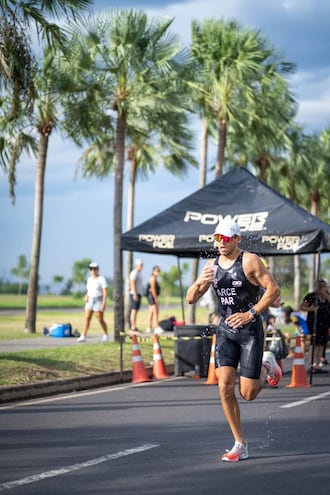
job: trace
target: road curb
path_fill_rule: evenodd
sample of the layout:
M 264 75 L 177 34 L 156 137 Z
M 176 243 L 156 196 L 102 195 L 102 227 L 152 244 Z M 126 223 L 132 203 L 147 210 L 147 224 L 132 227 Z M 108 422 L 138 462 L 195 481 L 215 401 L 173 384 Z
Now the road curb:
M 79 377 L 70 379 L 56 380 L 23 385 L 11 386 L 4 386 L 0 387 L 0 404 L 49 396 L 95 388 L 116 385 L 132 381 L 132 370 L 125 370 L 122 372 L 113 372 Z M 166 366 L 167 371 L 169 375 L 173 375 L 174 371 L 174 363 Z M 149 378 L 152 379 L 153 368 L 150 366 L 146 368 Z

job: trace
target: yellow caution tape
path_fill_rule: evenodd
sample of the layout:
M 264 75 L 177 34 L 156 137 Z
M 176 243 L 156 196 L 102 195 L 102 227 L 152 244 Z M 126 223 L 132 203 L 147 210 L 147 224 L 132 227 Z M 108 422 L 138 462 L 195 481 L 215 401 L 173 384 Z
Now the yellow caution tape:
M 191 340 L 195 340 L 212 339 L 212 335 L 187 336 L 180 336 L 170 335 L 166 334 L 168 335 L 158 335 L 159 340 L 160 339 L 167 340 L 181 340 L 186 341 Z M 136 334 L 138 340 L 146 341 L 150 341 L 150 340 L 153 336 L 152 332 L 149 334 Z M 265 341 L 278 341 L 282 340 L 282 337 L 267 337 L 266 336 Z M 118 334 L 122 337 L 131 337 L 133 333 L 129 332 L 121 332 Z
M 189 336 L 162 335 L 158 335 L 159 340 L 160 339 L 167 340 L 195 340 L 212 339 L 212 335 Z M 136 334 L 138 340 L 146 341 L 150 341 L 150 340 L 153 336 L 153 334 Z M 129 332 L 120 332 L 119 335 L 123 337 L 131 337 L 133 333 Z

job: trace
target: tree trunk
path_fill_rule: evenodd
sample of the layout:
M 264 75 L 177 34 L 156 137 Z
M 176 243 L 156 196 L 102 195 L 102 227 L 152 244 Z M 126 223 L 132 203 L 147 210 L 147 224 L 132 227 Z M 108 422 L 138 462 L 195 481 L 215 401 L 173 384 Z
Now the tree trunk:
M 261 152 L 256 161 L 256 166 L 258 167 L 259 171 L 259 179 L 264 182 L 267 183 L 267 170 L 268 170 L 270 166 L 269 159 L 266 153 L 267 152 Z
M 133 158 L 130 162 L 130 172 L 128 193 L 127 214 L 127 231 L 132 229 L 134 226 L 134 216 L 135 194 L 135 187 L 137 171 L 137 161 Z M 130 325 L 130 321 L 129 316 L 130 316 L 129 305 L 129 287 L 128 278 L 130 273 L 133 268 L 133 251 L 127 251 L 126 260 L 126 268 L 125 291 L 125 319 L 127 324 Z
M 309 264 L 309 292 L 313 292 L 315 289 L 316 267 L 317 254 L 312 254 L 310 255 Z
M 113 296 L 114 300 L 114 336 L 116 341 L 120 341 L 120 335 L 124 330 L 124 312 L 123 289 L 123 272 L 122 253 L 120 248 L 120 244 L 122 231 L 122 216 L 123 194 L 123 176 L 125 156 L 126 115 L 122 114 L 117 117 L 116 136 L 116 153 L 115 176 L 114 207 L 114 217 L 113 221 L 114 227 L 114 292 Z
M 34 216 L 33 232 L 31 256 L 29 279 L 26 310 L 25 328 L 25 332 L 30 333 L 36 333 L 36 320 L 37 306 L 38 290 L 39 268 L 41 243 L 43 214 L 44 192 L 44 185 L 49 134 L 40 133 L 39 146 L 39 150 L 37 162 L 35 185 L 35 193 Z
M 201 145 L 201 150 L 200 169 L 199 167 L 200 175 L 199 186 L 200 188 L 204 187 L 206 183 L 207 171 L 208 140 L 208 122 L 206 118 L 203 118 L 202 122 Z M 191 267 L 191 286 L 198 276 L 199 266 L 199 258 L 193 259 Z M 197 305 L 193 304 L 188 306 L 188 324 L 196 324 L 196 306 Z
M 315 285 L 317 260 L 318 256 L 317 254 L 311 254 L 310 257 L 309 283 L 309 292 L 313 292 L 316 288 Z M 315 216 L 318 216 L 319 210 L 319 206 L 320 196 L 317 190 L 312 193 L 311 202 L 311 214 Z
M 199 187 L 202 188 L 206 185 L 207 172 L 208 152 L 208 120 L 204 117 L 202 121 L 201 144 L 201 151 L 200 164 Z
M 223 170 L 225 159 L 226 137 L 226 123 L 225 119 L 221 119 L 219 123 L 219 128 L 218 135 L 219 135 L 217 152 L 216 167 L 215 166 L 216 174 L 216 178 L 220 178 L 223 174 Z
M 300 292 L 301 286 L 301 273 L 300 260 L 300 256 L 298 255 L 294 255 L 294 303 L 295 309 L 298 309 L 300 304 L 301 296 Z

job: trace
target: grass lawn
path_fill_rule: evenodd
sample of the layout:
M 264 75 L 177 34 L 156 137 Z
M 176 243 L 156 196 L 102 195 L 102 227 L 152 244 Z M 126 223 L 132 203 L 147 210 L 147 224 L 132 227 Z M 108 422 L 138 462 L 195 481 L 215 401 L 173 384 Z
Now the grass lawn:
M 119 343 L 110 342 L 105 344 L 77 344 L 77 347 L 62 347 L 51 349 L 41 349 L 22 352 L 0 353 L 0 386 L 26 384 L 44 381 L 77 377 L 120 370 L 120 347 Z M 166 364 L 174 363 L 174 341 L 170 339 L 160 339 L 163 358 Z M 153 358 L 153 342 L 151 338 L 150 341 L 138 341 L 145 365 L 149 365 Z M 131 339 L 125 339 L 123 346 L 123 369 L 132 369 L 132 343 Z
M 82 307 L 83 303 L 83 298 L 78 298 L 70 296 L 43 295 L 42 295 L 38 295 L 38 308 L 69 308 Z M 26 304 L 26 295 L 0 294 L 0 308 L 11 309 L 24 309 Z
M 41 337 L 44 326 L 48 328 L 54 323 L 71 323 L 73 329 L 81 330 L 84 316 L 83 311 L 83 304 L 79 310 L 75 309 L 48 310 L 42 309 L 37 312 L 36 334 L 28 334 L 24 332 L 24 326 L 25 316 L 24 312 L 6 312 L 0 315 L 0 386 L 33 383 L 48 380 L 62 379 L 120 370 L 120 344 L 116 342 L 110 342 L 106 344 L 81 344 L 74 346 L 6 353 L 1 352 L 1 340 L 8 340 Z M 166 364 L 173 364 L 175 359 L 173 339 L 159 338 L 163 357 Z M 153 339 L 139 341 L 141 352 L 145 365 L 149 365 L 153 358 Z M 131 339 L 125 339 L 123 346 L 123 369 L 132 369 L 132 343 Z M 160 314 L 160 319 L 164 319 L 173 314 L 180 320 L 181 311 L 179 306 L 174 309 L 163 305 Z M 146 329 L 147 315 L 147 309 L 145 305 L 138 314 L 138 328 Z M 198 307 L 197 316 L 197 324 L 203 324 L 207 323 L 207 309 Z M 109 334 L 113 333 L 113 310 L 107 310 L 105 316 L 108 326 Z M 101 335 L 102 333 L 94 317 L 89 330 L 89 335 Z

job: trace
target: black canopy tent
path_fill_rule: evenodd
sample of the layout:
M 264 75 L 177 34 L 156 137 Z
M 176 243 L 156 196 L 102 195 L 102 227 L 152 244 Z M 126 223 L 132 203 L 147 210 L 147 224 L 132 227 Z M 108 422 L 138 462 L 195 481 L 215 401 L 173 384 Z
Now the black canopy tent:
M 319 278 L 320 252 L 330 252 L 330 226 L 269 187 L 243 167 L 234 167 L 227 173 L 148 220 L 121 235 L 121 250 L 177 256 L 178 264 L 180 270 L 179 258 L 210 257 L 216 254 L 213 243 L 213 232 L 221 219 L 227 217 L 233 218 L 239 224 L 242 234 L 240 247 L 263 256 L 269 256 L 318 253 L 317 264 L 317 278 Z M 184 320 L 184 310 L 182 301 L 182 312 Z
M 330 252 L 330 226 L 269 187 L 243 167 L 234 167 L 227 173 L 148 220 L 121 235 L 121 250 L 171 255 L 177 256 L 179 269 L 179 258 L 210 257 L 216 254 L 213 244 L 213 233 L 216 226 L 222 218 L 231 217 L 240 225 L 242 236 L 240 247 L 263 256 L 270 256 Z M 184 310 L 182 306 L 183 320 Z
M 227 173 L 148 220 L 123 234 L 121 238 L 121 249 L 130 251 L 172 255 L 179 257 L 208 257 L 214 254 L 212 233 L 221 219 L 228 216 L 237 221 L 240 226 L 242 234 L 241 248 L 266 256 L 330 252 L 330 226 L 272 189 L 257 178 L 246 169 L 241 167 L 235 167 Z

